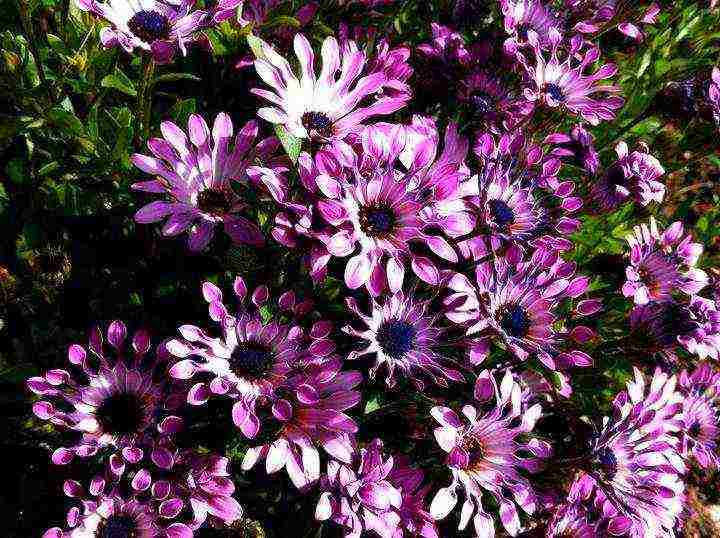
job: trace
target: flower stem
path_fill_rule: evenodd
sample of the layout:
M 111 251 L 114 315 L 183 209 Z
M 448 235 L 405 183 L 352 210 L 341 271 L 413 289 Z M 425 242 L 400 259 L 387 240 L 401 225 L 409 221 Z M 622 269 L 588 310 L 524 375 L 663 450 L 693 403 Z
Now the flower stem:
M 140 131 L 141 141 L 145 141 L 149 137 L 151 117 L 152 96 L 153 80 L 155 68 L 155 62 L 151 55 L 144 55 L 142 63 L 142 79 L 138 94 L 138 108 L 137 112 L 140 119 Z

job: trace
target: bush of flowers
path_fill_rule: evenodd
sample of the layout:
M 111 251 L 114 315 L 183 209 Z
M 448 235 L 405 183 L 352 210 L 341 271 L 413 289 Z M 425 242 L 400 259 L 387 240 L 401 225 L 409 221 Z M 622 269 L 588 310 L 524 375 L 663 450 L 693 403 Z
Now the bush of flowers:
M 17 0 L 1 12 L 0 213 L 4 232 L 0 273 L 0 368 L 5 420 L 0 430 L 8 487 L 3 495 L 5 536 L 56 538 L 329 537 L 691 537 L 720 535 L 720 250 L 720 8 L 716 0 L 321 0 Z

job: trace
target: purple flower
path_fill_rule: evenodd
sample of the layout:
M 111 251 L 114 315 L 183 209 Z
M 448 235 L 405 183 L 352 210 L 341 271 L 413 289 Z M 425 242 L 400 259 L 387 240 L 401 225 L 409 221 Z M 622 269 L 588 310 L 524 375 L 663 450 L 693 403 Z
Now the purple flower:
M 551 29 L 562 28 L 563 23 L 560 15 L 539 0 L 499 0 L 504 18 L 505 31 L 511 36 L 506 42 L 505 46 L 507 50 L 515 50 L 519 44 L 526 44 L 529 40 L 529 31 L 535 32 L 544 48 L 550 44 L 549 35 Z
M 132 184 L 132 188 L 139 191 L 166 195 L 170 200 L 154 201 L 141 208 L 135 215 L 136 222 L 145 224 L 167 219 L 162 231 L 164 236 L 174 236 L 189 231 L 188 247 L 194 251 L 200 251 L 210 243 L 216 225 L 222 224 L 226 232 L 234 242 L 255 245 L 263 245 L 264 239 L 257 225 L 240 214 L 248 206 L 234 191 L 233 182 L 248 187 L 264 186 L 276 201 L 283 199 L 286 187 L 282 175 L 287 169 L 283 160 L 273 156 L 280 145 L 276 138 L 268 138 L 253 146 L 259 128 L 254 121 L 246 123 L 233 140 L 232 150 L 229 145 L 233 135 L 233 125 L 228 113 L 219 113 L 211 131 L 203 118 L 193 113 L 188 120 L 188 136 L 174 123 L 168 121 L 161 123 L 162 138 L 151 138 L 147 144 L 154 157 L 135 153 L 131 160 L 136 167 L 149 174 L 156 175 L 157 179 Z
M 395 81 L 389 81 L 383 72 L 376 72 L 359 78 L 368 60 L 364 52 L 360 51 L 354 42 L 348 42 L 341 48 L 333 37 L 326 38 L 322 46 L 323 67 L 318 77 L 314 64 L 314 52 L 308 40 L 301 34 L 297 34 L 294 39 L 295 53 L 300 63 L 301 72 L 300 79 L 293 73 L 287 60 L 275 51 L 273 47 L 263 42 L 262 48 L 263 56 L 255 61 L 255 67 L 259 76 L 273 90 L 253 89 L 253 93 L 269 101 L 275 106 L 258 109 L 258 115 L 269 122 L 282 125 L 296 137 L 323 140 L 344 139 L 349 133 L 358 129 L 367 118 L 378 115 L 390 114 L 403 107 L 409 96 L 400 94 L 393 97 L 375 97 L 388 84 L 393 85 Z M 341 76 L 336 79 L 337 70 L 341 70 Z M 361 103 L 365 100 L 370 102 L 365 106 Z
M 591 187 L 591 197 L 602 212 L 612 212 L 629 199 L 633 199 L 641 205 L 646 206 L 653 201 L 661 203 L 665 194 L 665 187 L 659 179 L 665 172 L 659 161 L 648 153 L 649 149 L 646 145 L 641 143 L 638 150 L 629 153 L 627 144 L 621 141 L 615 148 L 619 159 L 607 168 L 604 175 L 599 178 Z
M 635 380 L 628 383 L 628 388 L 616 397 L 613 404 L 613 416 L 604 420 L 602 429 L 592 441 L 585 471 L 572 484 L 569 499 L 572 503 L 593 498 L 608 518 L 614 535 L 621 535 L 627 532 L 635 538 L 670 536 L 677 523 L 677 519 L 682 510 L 684 486 L 681 476 L 685 469 L 676 434 L 682 427 L 682 396 L 675 390 L 676 379 L 657 370 L 648 385 L 642 373 L 635 369 Z
M 150 53 L 158 63 L 170 63 L 178 49 L 185 55 L 188 44 L 196 40 L 198 32 L 212 23 L 212 13 L 195 9 L 195 2 L 191 0 L 170 1 L 156 0 L 142 0 L 138 2 L 132 2 L 128 0 L 76 0 L 77 5 L 81 10 L 90 12 L 102 19 L 106 20 L 111 25 L 103 28 L 99 37 L 104 47 L 121 47 L 129 53 L 138 48 Z
M 681 291 L 689 295 L 695 294 L 706 286 L 708 279 L 706 273 L 695 266 L 704 248 L 700 243 L 693 243 L 690 235 L 683 236 L 683 224 L 679 221 L 674 223 L 661 234 L 658 229 L 655 219 L 651 217 L 649 225 L 645 224 L 635 227 L 632 234 L 628 235 L 627 240 L 630 246 L 630 264 L 626 269 L 626 281 L 621 289 L 625 297 L 633 297 L 636 304 L 646 304 L 651 301 L 666 301 L 672 298 L 672 292 Z
M 506 257 L 480 263 L 476 270 L 476 283 L 472 283 L 466 276 L 456 273 L 449 278 L 447 285 L 452 292 L 445 301 L 457 303 L 466 300 L 448 313 L 449 319 L 466 327 L 470 350 L 470 360 L 473 365 L 480 364 L 488 357 L 492 343 L 502 343 L 516 360 L 523 361 L 534 356 L 551 370 L 562 370 L 572 367 L 592 365 L 592 360 L 585 352 L 574 348 L 575 343 L 584 343 L 594 337 L 594 331 L 583 325 L 573 326 L 567 312 L 579 316 L 587 316 L 596 313 L 601 307 L 600 301 L 593 299 L 574 301 L 586 292 L 590 282 L 588 277 L 575 275 L 575 264 L 560 259 L 557 254 L 538 251 L 525 261 L 520 261 L 517 249 L 511 249 Z M 557 322 L 562 314 L 565 319 L 561 328 Z
M 594 146 L 593 137 L 582 125 L 578 124 L 571 130 L 569 134 L 559 133 L 555 133 L 547 137 L 544 142 L 555 146 L 550 154 L 554 156 L 567 161 L 578 167 L 582 168 L 590 175 L 595 175 L 600 165 L 599 155 Z
M 683 404 L 682 419 L 684 425 L 681 436 L 681 445 L 682 453 L 685 458 L 692 458 L 704 469 L 710 468 L 717 469 L 720 465 L 720 456 L 718 452 L 718 441 L 720 437 L 720 373 L 707 363 L 702 363 L 691 373 L 684 369 L 679 376 L 679 391 L 684 395 Z
M 720 128 L 720 68 L 714 67 L 712 71 L 710 84 L 708 90 L 708 97 L 713 117 L 718 127 Z
M 382 442 L 378 438 L 355 454 L 355 460 L 352 465 L 345 465 L 335 461 L 328 462 L 327 474 L 323 475 L 320 485 L 321 495 L 316 508 L 316 519 L 320 521 L 331 520 L 344 527 L 346 538 L 359 538 L 364 531 L 375 532 L 382 538 L 401 538 L 405 536 L 418 536 L 425 538 L 438 538 L 437 529 L 422 504 L 426 489 L 417 490 L 423 479 L 423 473 L 407 466 L 406 462 L 401 463 L 392 457 L 384 455 Z
M 507 129 L 513 129 L 523 122 L 533 111 L 534 105 L 523 98 L 516 96 L 504 83 L 486 71 L 480 70 L 475 70 L 461 80 L 458 92 L 460 100 L 466 103 L 470 110 L 471 118 L 481 126 L 485 126 L 495 132 L 501 132 Z
M 452 473 L 452 484 L 438 491 L 431 504 L 431 513 L 435 519 L 444 519 L 457 504 L 457 487 L 464 489 L 465 497 L 459 528 L 464 529 L 473 515 L 474 528 L 478 536 L 493 536 L 495 527 L 493 517 L 483 509 L 482 500 L 484 492 L 489 492 L 499 507 L 501 522 L 510 535 L 515 536 L 521 528 L 516 503 L 529 515 L 536 510 L 536 496 L 532 486 L 521 470 L 537 473 L 543 460 L 549 456 L 551 451 L 549 444 L 529 435 L 541 415 L 541 406 L 537 404 L 527 409 L 521 405 L 521 389 L 509 371 L 505 374 L 499 388 L 493 375 L 485 371 L 478 378 L 475 388 L 475 397 L 479 402 L 488 403 L 488 411 L 473 405 L 465 405 L 462 410 L 465 421 L 448 407 L 434 407 L 430 414 L 442 425 L 433 431 L 438 444 L 448 455 L 447 463 Z M 494 394 L 495 406 L 489 405 Z
M 546 538 L 600 538 L 600 534 L 596 523 L 591 523 L 586 509 L 581 503 L 567 503 L 561 505 L 555 511 L 548 525 L 546 533 Z
M 475 153 L 479 160 L 479 173 L 463 186 L 464 201 L 472 211 L 474 229 L 472 236 L 459 242 L 460 251 L 465 258 L 479 260 L 491 253 L 514 246 L 527 250 L 543 248 L 549 251 L 571 249 L 573 244 L 566 237 L 579 229 L 580 221 L 571 216 L 582 206 L 582 199 L 572 195 L 575 187 L 573 181 L 561 181 L 556 177 L 560 167 L 560 161 L 555 157 L 543 158 L 542 150 L 528 141 L 523 134 L 515 136 L 505 134 L 496 140 L 491 134 L 482 134 L 475 145 Z
M 621 97 L 612 95 L 620 91 L 620 87 L 610 84 L 598 84 L 603 80 L 612 77 L 618 69 L 614 64 L 604 64 L 591 75 L 585 75 L 584 71 L 601 56 L 598 48 L 591 48 L 582 53 L 585 41 L 579 36 L 571 37 L 569 49 L 562 55 L 564 59 L 561 61 L 559 54 L 563 40 L 561 34 L 554 28 L 549 31 L 548 37 L 551 48 L 550 57 L 547 61 L 536 32 L 528 31 L 528 39 L 535 53 L 535 65 L 530 65 L 523 54 L 518 54 L 518 60 L 524 65 L 533 86 L 525 89 L 525 97 L 531 101 L 539 101 L 552 108 L 559 107 L 579 116 L 593 125 L 598 125 L 601 121 L 614 119 L 616 110 L 622 106 L 624 101 Z
M 639 7 L 629 10 L 623 9 L 618 0 L 566 0 L 567 7 L 572 10 L 574 20 L 581 19 L 572 27 L 575 31 L 585 34 L 594 34 L 600 32 L 606 32 L 614 26 L 622 34 L 636 43 L 640 43 L 645 39 L 645 35 L 641 28 L 644 24 L 654 24 L 660 11 L 659 5 L 653 1 L 644 12 Z M 618 15 L 622 18 L 620 23 L 614 18 Z
M 131 496 L 122 494 L 117 487 L 108 487 L 102 477 L 97 477 L 91 481 L 88 492 L 75 480 L 66 480 L 63 490 L 67 496 L 81 500 L 82 508 L 74 507 L 68 511 L 67 519 L 70 530 L 64 531 L 58 527 L 52 528 L 43 533 L 43 538 L 91 538 L 102 537 L 165 538 L 192 538 L 193 532 L 186 524 L 171 521 L 177 515 L 160 514 L 152 501 L 139 499 L 135 490 Z
M 366 344 L 364 348 L 352 351 L 346 358 L 351 359 L 370 354 L 375 355 L 375 365 L 370 371 L 370 378 L 374 379 L 378 369 L 384 364 L 387 369 L 386 383 L 390 387 L 396 386 L 395 369 L 400 370 L 402 376 L 412 381 L 419 390 L 423 390 L 425 384 L 421 377 L 428 377 L 437 384 L 448 387 L 449 382 L 461 382 L 465 380 L 460 372 L 447 366 L 454 363 L 443 349 L 449 347 L 444 335 L 445 330 L 438 321 L 443 315 L 442 311 L 433 311 L 430 300 L 421 301 L 412 294 L 406 295 L 401 291 L 388 296 L 382 303 L 372 299 L 370 315 L 365 315 L 354 298 L 346 298 L 347 307 L 362 321 L 366 328 L 362 331 L 350 326 L 343 327 L 343 331 L 357 338 L 364 340 Z
M 182 428 L 182 419 L 171 414 L 182 402 L 178 387 L 156 373 L 165 373 L 166 352 L 160 347 L 155 358 L 144 358 L 150 349 L 150 338 L 147 332 L 139 331 L 133 336 L 131 357 L 126 355 L 125 342 L 127 334 L 126 326 L 121 321 L 113 321 L 108 327 L 107 338 L 113 351 L 108 355 L 99 327 L 91 332 L 88 350 L 77 344 L 70 345 L 68 357 L 75 370 L 81 371 L 84 376 L 76 376 L 74 371 L 59 369 L 49 370 L 44 376 L 28 378 L 27 387 L 42 398 L 33 405 L 33 412 L 40 419 L 47 420 L 60 429 L 73 430 L 82 434 L 76 445 L 56 449 L 52 455 L 53 464 L 66 465 L 76 456 L 84 458 L 94 456 L 102 448 L 111 447 L 110 466 L 115 474 L 122 475 L 126 462 L 134 463 L 138 461 L 164 437 L 170 436 Z

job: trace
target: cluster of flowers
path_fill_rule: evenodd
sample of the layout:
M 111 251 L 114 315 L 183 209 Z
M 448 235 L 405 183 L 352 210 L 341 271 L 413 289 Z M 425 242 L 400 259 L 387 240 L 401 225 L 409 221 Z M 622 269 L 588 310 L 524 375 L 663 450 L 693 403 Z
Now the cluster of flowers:
M 617 72 L 614 64 L 597 65 L 601 50 L 588 39 L 614 28 L 637 43 L 658 15 L 659 7 L 610 1 L 499 0 L 506 38 L 500 51 L 483 41 L 469 45 L 458 31 L 433 23 L 433 40 L 414 51 L 381 41 L 370 49 L 349 38 L 351 28 L 322 42 L 318 70 L 315 49 L 301 32 L 292 39 L 297 68 L 271 44 L 260 40 L 253 66 L 264 86 L 251 91 L 269 104 L 256 114 L 305 147 L 294 162 L 281 154 L 281 140 L 272 137 L 257 141 L 260 125 L 250 120 L 236 134 L 229 114 L 219 113 L 210 126 L 199 114 L 190 116 L 186 130 L 167 120 L 160 125 L 161 137 L 146 141 L 150 155 L 135 154 L 131 162 L 154 179 L 133 184 L 135 190 L 161 196 L 135 213 L 137 223 L 163 222 L 163 236 L 187 234 L 190 251 L 207 249 L 219 224 L 233 242 L 259 247 L 267 239 L 253 218 L 252 198 L 275 208 L 270 235 L 278 243 L 301 254 L 310 278 L 320 282 L 343 257 L 346 304 L 356 321 L 342 329 L 357 344 L 350 353 L 338 353 L 332 324 L 288 290 L 271 306 L 266 285 L 251 292 L 240 276 L 232 286 L 238 307 L 229 310 L 218 287 L 207 281 L 201 289 L 216 333 L 194 325 L 179 326 L 180 337 L 163 341 L 152 354 L 149 334 L 136 332 L 127 355 L 125 325 L 114 321 L 107 330 L 108 353 L 99 329 L 92 333 L 88 349 L 73 344 L 68 352 L 71 367 L 28 380 L 28 387 L 40 397 L 32 409 L 39 418 L 82 435 L 74 445 L 54 450 L 52 462 L 65 465 L 75 458 L 102 457 L 106 468 L 85 488 L 68 480 L 64 493 L 83 502 L 68 513 L 69 531 L 50 529 L 45 537 L 188 537 L 204 525 L 227 525 L 242 518 L 224 456 L 180 446 L 182 405 L 203 405 L 211 398 L 231 400 L 232 422 L 250 443 L 263 431 L 264 443 L 247 449 L 241 468 L 247 471 L 263 460 L 268 474 L 284 470 L 296 488 L 319 495 L 315 517 L 342 525 L 350 538 L 372 531 L 385 538 L 440 536 L 436 523 L 454 511 L 461 490 L 460 530 L 472 522 L 477 537 L 493 537 L 497 520 L 513 537 L 524 529 L 526 515 L 547 513 L 547 536 L 672 536 L 683 514 L 684 476 L 688 458 L 705 467 L 718 467 L 720 376 L 708 363 L 673 376 L 658 368 L 649 379 L 639 370 L 577 458 L 554 461 L 575 471 L 566 495 L 542 491 L 530 478 L 559 456 L 536 427 L 548 406 L 572 393 L 572 369 L 592 366 L 588 348 L 598 337 L 589 318 L 602 310 L 602 302 L 590 293 L 592 281 L 562 256 L 574 247 L 568 237 L 579 229 L 581 208 L 607 214 L 630 201 L 644 206 L 664 200 L 663 168 L 646 146 L 616 145 L 618 160 L 603 169 L 588 128 L 613 118 L 623 103 L 619 87 L 606 81 Z M 716 360 L 720 351 L 720 297 L 700 297 L 710 282 L 697 263 L 703 249 L 676 223 L 661 232 L 654 219 L 633 230 L 622 294 L 634 300 L 630 321 L 633 336 L 643 333 L 663 365 L 676 364 L 678 351 Z M 358 424 L 345 412 L 360 404 L 362 375 L 345 364 L 360 356 L 375 358 L 369 378 L 382 372 L 390 389 L 402 378 L 422 390 L 428 382 L 444 387 L 474 382 L 474 399 L 457 412 L 441 404 L 430 410 L 452 482 L 436 491 L 428 508 L 425 498 L 433 487 L 404 455 L 388 453 L 379 439 L 364 446 L 357 439 Z M 146 50 L 158 61 L 168 61 L 214 25 L 241 12 L 240 23 L 260 23 L 277 2 L 219 1 L 210 10 L 195 9 L 194 3 L 157 0 L 99 2 L 82 0 L 80 6 L 111 23 L 101 34 L 103 45 Z M 417 114 L 404 124 L 379 120 L 406 107 L 419 86 L 430 97 L 440 84 L 463 109 L 467 125 L 450 122 L 442 132 L 432 117 Z M 539 139 L 522 127 L 539 113 L 567 115 L 577 126 Z M 705 97 L 720 122 L 720 71 L 714 69 Z M 560 176 L 563 164 L 575 167 L 590 187 L 585 205 L 577 184 Z M 532 362 L 553 382 L 525 367 Z M 302 14 L 312 19 L 316 3 Z M 462 135 L 471 126 L 473 141 Z M 376 9 L 384 2 L 363 2 Z

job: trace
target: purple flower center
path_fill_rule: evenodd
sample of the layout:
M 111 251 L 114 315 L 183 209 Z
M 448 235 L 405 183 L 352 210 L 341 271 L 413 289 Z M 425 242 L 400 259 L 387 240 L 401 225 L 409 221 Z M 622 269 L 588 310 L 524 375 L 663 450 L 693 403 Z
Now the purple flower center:
M 103 431 L 112 435 L 126 435 L 139 432 L 144 424 L 145 418 L 145 407 L 138 394 L 125 392 L 113 394 L 104 399 L 95 412 L 95 416 Z
M 612 480 L 617 471 L 617 459 L 613 451 L 608 448 L 602 448 L 597 456 L 597 463 L 600 470 L 608 480 Z
M 506 333 L 507 333 L 514 337 L 521 338 L 527 335 L 528 332 L 531 325 L 531 320 L 526 310 L 522 307 L 518 305 L 509 305 L 500 311 L 499 323 Z
M 225 192 L 215 189 L 205 189 L 198 194 L 197 201 L 198 208 L 202 211 L 209 214 L 218 216 L 226 214 L 230 211 L 232 204 Z
M 147 43 L 151 43 L 157 40 L 165 38 L 169 36 L 170 25 L 166 16 L 154 10 L 143 10 L 136 13 L 128 22 L 128 28 L 139 38 Z
M 112 515 L 100 524 L 97 534 L 98 538 L 135 538 L 137 535 L 137 526 L 136 522 L 132 517 L 125 515 Z
M 552 83 L 545 84 L 545 92 L 557 102 L 564 102 L 566 99 L 564 92 L 560 86 L 556 84 Z
M 377 332 L 377 340 L 383 352 L 387 355 L 393 358 L 401 358 L 407 353 L 413 349 L 415 343 L 416 329 L 410 324 L 404 321 L 395 319 L 388 321 L 381 325 Z
M 495 199 L 488 201 L 490 212 L 495 222 L 500 226 L 506 226 L 514 222 L 515 217 L 513 210 L 509 207 L 507 203 L 501 200 Z
M 374 237 L 386 236 L 392 231 L 395 226 L 397 219 L 395 214 L 390 208 L 362 208 L 359 217 L 362 230 L 369 236 Z
M 495 99 L 486 92 L 479 91 L 473 93 L 470 97 L 470 101 L 474 108 L 477 115 L 484 117 L 494 110 L 495 104 Z
M 323 137 L 328 138 L 333 135 L 333 122 L 325 113 L 319 112 L 306 112 L 302 117 L 301 121 L 309 135 L 316 133 Z
M 274 355 L 271 349 L 266 345 L 255 342 L 241 342 L 233 351 L 229 362 L 234 373 L 239 377 L 243 377 L 253 379 L 258 379 L 263 377 L 271 371 L 274 360 Z

